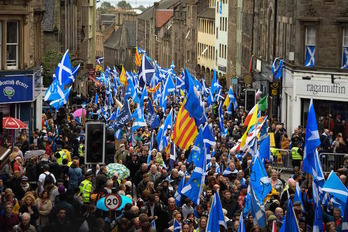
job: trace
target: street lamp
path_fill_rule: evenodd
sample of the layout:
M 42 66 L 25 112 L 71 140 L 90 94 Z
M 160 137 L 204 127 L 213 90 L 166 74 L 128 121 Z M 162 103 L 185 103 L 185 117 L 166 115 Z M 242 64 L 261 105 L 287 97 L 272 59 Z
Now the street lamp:
M 56 39 L 57 47 L 57 52 L 58 54 L 59 46 L 58 48 L 59 42 L 59 31 L 56 25 L 53 30 L 53 34 L 57 36 L 57 41 Z

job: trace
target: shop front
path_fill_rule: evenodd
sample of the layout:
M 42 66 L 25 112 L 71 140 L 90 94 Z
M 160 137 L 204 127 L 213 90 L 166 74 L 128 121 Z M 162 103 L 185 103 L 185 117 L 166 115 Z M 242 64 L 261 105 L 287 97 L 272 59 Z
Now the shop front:
M 319 133 L 322 133 L 325 127 L 331 130 L 336 134 L 342 132 L 346 133 L 348 114 L 348 73 L 328 73 L 304 72 L 286 70 L 284 80 L 283 78 L 282 101 L 282 110 L 284 113 L 281 119 L 286 123 L 289 133 L 292 133 L 295 127 L 302 125 L 305 127 L 307 120 L 308 110 L 311 98 L 312 98 L 318 123 Z
M 0 110 L 3 114 L 4 117 L 9 116 L 17 118 L 27 124 L 29 129 L 29 130 L 25 132 L 29 135 L 29 131 L 33 130 L 37 128 L 41 129 L 42 112 L 41 89 L 41 74 L 40 69 L 36 70 L 3 72 L 0 73 Z

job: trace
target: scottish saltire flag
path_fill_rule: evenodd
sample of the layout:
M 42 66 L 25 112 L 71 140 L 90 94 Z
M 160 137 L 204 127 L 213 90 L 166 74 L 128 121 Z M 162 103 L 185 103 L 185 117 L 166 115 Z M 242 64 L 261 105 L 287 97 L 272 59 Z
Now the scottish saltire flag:
M 267 221 L 266 217 L 265 210 L 264 206 L 260 204 L 255 195 L 257 194 L 256 189 L 255 191 L 252 187 L 252 185 L 250 185 L 250 205 L 252 216 L 253 217 L 254 225 L 258 225 L 262 228 L 266 226 L 266 221 Z
M 181 226 L 179 222 L 174 218 L 174 232 L 180 232 L 181 230 Z
M 219 11 L 221 15 L 222 13 L 222 0 L 220 0 L 220 6 Z
M 268 136 L 268 126 L 267 117 L 268 117 L 267 115 L 264 119 L 264 123 L 262 125 L 260 130 L 260 134 L 258 139 L 258 143 L 261 144 L 264 139 Z
M 313 225 L 313 232 L 319 232 L 323 231 L 323 218 L 322 211 L 320 203 L 318 186 L 317 185 L 316 181 L 313 180 L 312 182 L 313 198 L 313 202 L 314 200 L 313 206 L 315 214 Z
M 202 89 L 202 93 L 204 96 L 209 95 L 210 91 L 210 90 L 206 85 L 206 81 L 203 79 L 201 79 Z
M 231 170 L 229 167 L 229 165 L 223 172 L 223 176 L 227 176 L 231 174 L 237 174 L 238 172 L 238 170 L 237 169 Z
M 131 77 L 129 76 L 127 76 L 127 87 L 125 95 L 125 99 L 132 98 L 133 102 L 137 103 L 141 103 L 140 102 L 137 92 L 135 88 Z
M 246 232 L 244 222 L 243 213 L 241 212 L 239 223 L 239 225 L 237 231 L 238 232 Z
M 189 115 L 195 119 L 197 125 L 199 125 L 205 122 L 206 120 L 204 108 L 200 93 L 195 89 L 193 81 L 191 77 L 187 75 L 185 78 L 188 79 L 189 84 L 189 88 L 187 96 L 187 100 L 185 105 L 185 109 L 189 112 Z
M 213 232 L 220 231 L 220 225 L 227 229 L 227 227 L 223 213 L 219 194 L 218 192 L 214 194 L 214 197 L 211 206 L 208 219 L 207 225 L 206 232 Z
M 301 202 L 302 210 L 304 213 L 305 211 L 304 205 L 303 203 L 301 190 L 298 182 L 296 182 L 296 188 L 294 198 L 294 202 L 299 201 Z
M 338 199 L 342 202 L 347 202 L 348 196 L 348 191 L 347 189 L 336 174 L 334 173 L 336 172 L 332 171 L 331 172 L 328 178 L 323 186 L 323 191 L 327 192 Z
M 169 75 L 165 83 L 161 98 L 161 107 L 164 111 L 166 109 L 167 105 L 167 96 L 171 93 L 175 91 L 175 85 L 173 80 L 171 76 L 172 75 Z
M 243 217 L 245 218 L 250 214 L 251 210 L 251 198 L 250 185 L 248 188 L 247 194 L 245 198 L 245 205 L 243 211 Z
M 272 187 L 266 172 L 265 168 L 260 159 L 258 155 L 256 155 L 253 160 L 252 165 L 250 176 L 250 181 L 254 191 L 255 191 L 255 196 L 260 204 L 262 205 L 263 204 L 263 200 L 269 193 L 272 189 Z
M 125 102 L 122 108 L 116 118 L 114 122 L 114 127 L 115 131 L 118 131 L 120 129 L 133 118 L 132 117 L 129 107 L 128 100 L 125 100 Z
M 208 102 L 209 106 L 213 101 L 214 103 L 214 98 L 215 94 L 217 94 L 221 88 L 221 85 L 218 83 L 216 71 L 214 68 L 214 72 L 213 79 L 211 85 L 210 92 L 210 96 L 208 98 Z
M 320 138 L 318 130 L 316 117 L 314 108 L 313 103 L 313 99 L 311 99 L 309 109 L 306 128 L 305 141 L 304 153 L 302 170 L 307 173 L 313 175 L 313 169 L 315 169 L 315 150 L 319 147 L 320 143 Z
M 100 65 L 103 61 L 104 59 L 104 57 L 101 57 L 96 59 L 96 63 Z
M 259 158 L 261 159 L 262 163 L 265 163 L 265 160 L 271 161 L 271 157 L 270 144 L 270 135 L 268 135 L 262 142 L 260 145 L 259 150 Z
M 77 75 L 78 71 L 80 67 L 80 63 L 79 65 L 73 68 L 72 70 L 72 74 L 74 78 L 73 82 L 74 82 Z
M 196 155 L 198 156 L 196 159 L 196 165 L 190 178 L 182 190 L 182 194 L 183 194 L 193 201 L 195 205 L 198 205 L 200 201 L 200 197 L 205 179 L 206 165 L 207 164 L 204 150 L 203 149 L 205 148 L 204 145 L 199 154 Z
M 207 162 L 209 162 L 211 160 L 211 156 L 210 151 L 211 147 L 216 145 L 215 139 L 213 134 L 208 124 L 206 124 L 203 129 L 203 140 L 205 145 L 205 149 Z
M 348 47 L 344 47 L 343 50 L 342 65 L 342 67 L 340 68 L 344 69 L 348 69 Z
M 75 79 L 72 73 L 71 67 L 71 63 L 69 57 L 69 50 L 67 50 L 63 56 L 61 60 L 58 64 L 57 69 L 56 67 L 55 72 L 53 75 L 53 80 L 57 79 L 60 86 L 61 85 L 67 85 L 73 83 Z
M 314 67 L 315 63 L 315 46 L 306 46 L 305 61 L 305 66 L 308 67 Z
M 214 102 L 221 102 L 225 99 L 221 91 L 221 88 L 218 93 L 215 95 L 213 103 Z
M 182 192 L 181 194 L 181 192 L 185 184 L 186 176 L 187 175 L 184 175 L 180 182 L 176 192 L 175 193 L 174 197 L 175 199 L 175 204 L 177 207 L 181 207 Z
M 151 227 L 156 228 L 156 226 L 155 219 L 151 221 Z
M 152 132 L 151 134 L 151 140 L 149 149 L 149 153 L 147 159 L 147 165 L 150 165 L 152 153 L 153 145 L 153 138 L 154 136 Z
M 178 77 L 176 79 L 176 90 L 184 89 L 185 85 L 185 81 L 182 79 L 184 78 Z
M 154 109 L 151 101 L 148 101 L 148 115 L 147 119 L 149 126 L 150 124 L 151 129 L 154 129 L 160 126 L 160 122 L 159 118 Z
M 133 135 L 134 131 L 139 129 L 140 128 L 145 127 L 147 126 L 146 122 L 144 118 L 143 110 L 138 106 L 136 110 L 133 113 L 132 118 L 136 118 L 135 119 L 132 125 L 132 129 L 131 131 Z
M 199 92 L 202 93 L 203 86 L 202 85 L 197 79 L 198 78 L 194 78 L 194 85 Z
M 300 232 L 299 226 L 293 209 L 293 206 L 290 199 L 288 199 L 287 206 L 287 211 L 285 219 L 279 232 Z
M 68 99 L 72 86 L 69 87 L 69 88 L 63 91 L 64 95 L 64 97 L 54 100 L 53 99 L 50 103 L 50 105 L 53 107 L 57 110 L 62 106 L 67 103 Z
M 282 77 L 283 73 L 283 64 L 284 60 L 280 60 L 277 56 L 274 61 L 272 67 L 272 71 L 273 75 L 276 79 L 280 79 Z
M 168 128 L 171 127 L 172 119 L 172 112 L 173 110 L 171 109 L 170 113 L 169 113 L 161 127 L 159 129 L 156 139 L 158 146 L 158 150 L 160 151 L 164 150 L 167 145 L 167 138 L 166 136 Z
M 145 85 L 141 96 L 140 105 L 141 109 L 143 109 L 144 103 L 145 100 L 148 99 L 148 95 L 146 86 Z
M 52 82 L 46 91 L 44 98 L 44 101 L 49 101 L 56 100 L 62 98 L 64 98 L 64 86 L 59 85 L 58 81 L 56 79 L 52 81 Z
M 98 94 L 99 93 L 96 93 L 95 100 L 94 104 L 98 104 L 98 99 L 99 101 Z
M 260 152 L 257 150 L 258 144 L 256 138 L 252 139 L 248 145 L 248 149 L 247 152 L 252 155 L 253 159 L 257 153 L 258 154 L 261 155 L 257 152 Z M 261 151 L 262 152 L 265 148 L 262 148 Z
M 235 111 L 238 107 L 238 104 L 236 99 L 235 96 L 234 92 L 233 91 L 232 86 L 230 86 L 228 93 L 229 98 L 230 102 L 230 104 L 233 103 L 233 108 Z
M 313 173 L 313 179 L 320 183 L 321 181 L 323 185 L 324 181 L 325 183 L 324 175 L 321 162 L 319 157 L 318 150 L 315 150 L 314 157 L 315 162 L 314 163 L 314 168 L 312 169 Z
M 151 77 L 152 79 L 154 72 L 155 74 L 155 69 L 151 64 L 146 55 L 144 55 L 142 59 L 142 61 L 140 69 L 138 74 L 139 82 L 139 86 L 142 87 L 143 87 L 148 84 L 149 85 L 151 81 Z
M 227 134 L 224 127 L 223 122 L 224 118 L 223 120 L 223 114 L 222 107 L 223 103 L 221 102 L 219 106 L 218 113 L 219 111 L 219 119 L 220 133 L 222 137 L 226 136 Z

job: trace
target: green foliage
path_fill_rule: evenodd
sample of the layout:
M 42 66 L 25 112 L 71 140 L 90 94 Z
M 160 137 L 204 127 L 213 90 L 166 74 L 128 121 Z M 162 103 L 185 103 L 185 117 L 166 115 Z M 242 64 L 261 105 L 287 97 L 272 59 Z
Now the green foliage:
M 137 8 L 143 12 L 147 9 L 147 8 L 142 5 L 141 5 Z
M 101 11 L 101 15 L 102 14 L 108 13 L 106 12 L 111 8 L 112 8 L 114 7 L 110 4 L 112 3 L 106 2 L 104 2 L 102 3 L 100 8 L 97 8 Z
M 63 55 L 62 53 L 59 53 L 55 50 L 49 50 L 44 53 L 43 62 L 43 84 L 46 88 L 47 87 L 52 83 L 52 77 L 56 68 L 57 65 L 61 59 Z
M 122 9 L 126 9 L 127 10 L 132 9 L 131 5 L 125 1 L 123 0 L 124 1 L 119 1 L 117 5 L 117 7 L 121 8 Z

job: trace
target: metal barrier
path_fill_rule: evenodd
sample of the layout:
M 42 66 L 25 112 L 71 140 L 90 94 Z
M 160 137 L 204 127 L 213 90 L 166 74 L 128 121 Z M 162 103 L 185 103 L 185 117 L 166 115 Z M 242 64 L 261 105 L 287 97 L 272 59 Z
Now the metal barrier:
M 323 172 L 331 172 L 332 170 L 336 171 L 338 169 L 343 167 L 344 161 L 344 156 L 347 154 L 341 153 L 320 153 L 319 156 L 322 164 Z
M 292 168 L 291 155 L 291 151 L 286 149 L 283 149 L 271 148 L 271 152 L 273 156 L 273 166 L 279 168 L 293 169 Z

